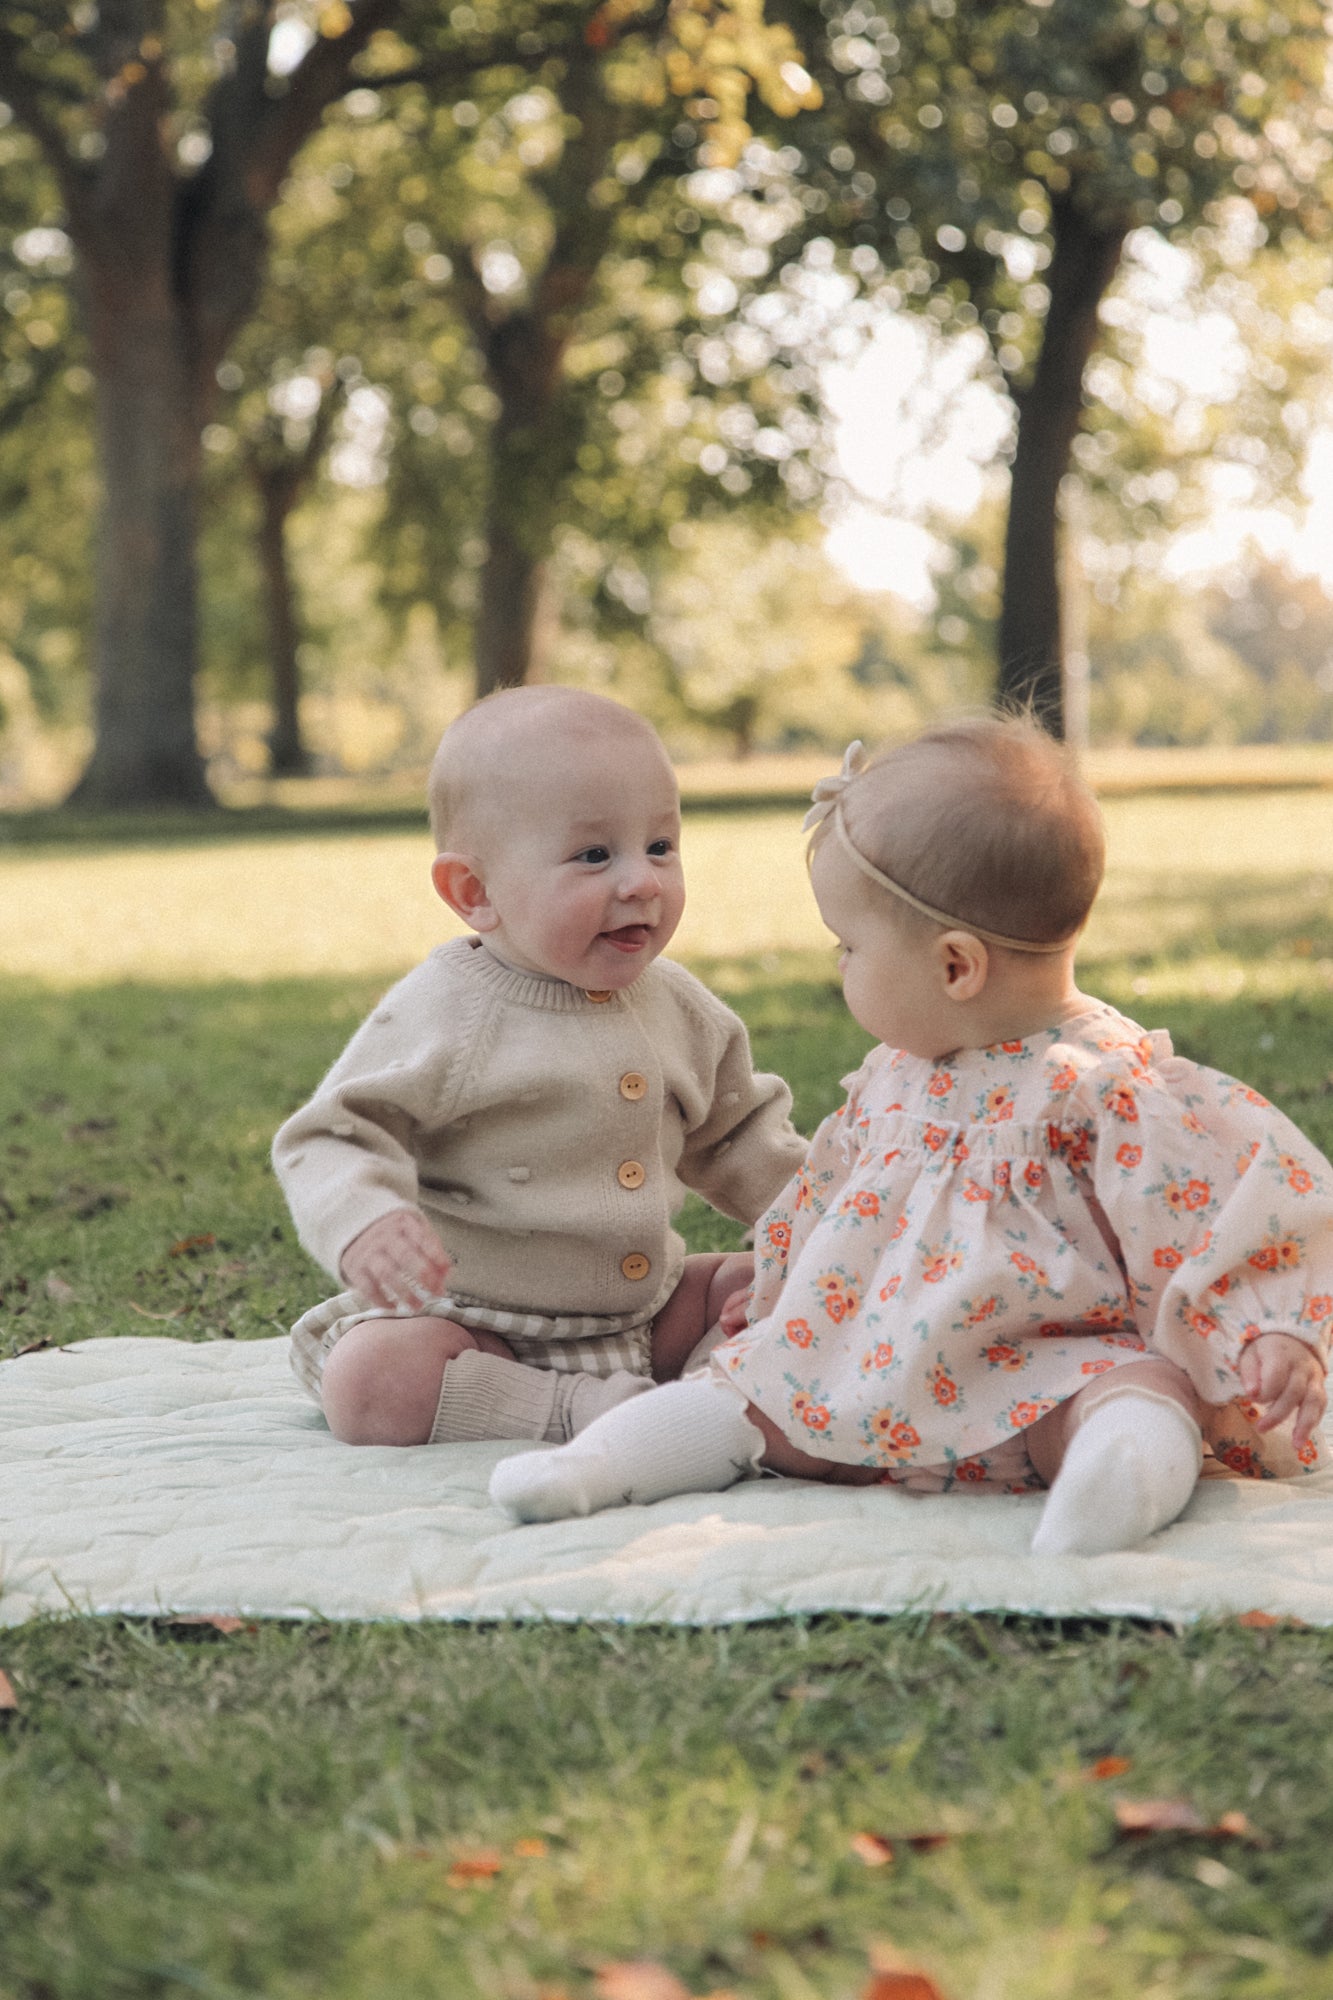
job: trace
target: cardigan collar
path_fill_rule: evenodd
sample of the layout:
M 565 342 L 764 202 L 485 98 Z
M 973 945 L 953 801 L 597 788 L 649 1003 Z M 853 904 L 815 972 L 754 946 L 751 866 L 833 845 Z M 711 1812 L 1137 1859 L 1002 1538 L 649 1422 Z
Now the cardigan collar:
M 512 967 L 500 958 L 483 940 L 474 936 L 455 940 L 441 949 L 447 952 L 463 954 L 470 973 L 496 1002 L 521 1005 L 546 1011 L 567 1013 L 600 1012 L 609 1007 L 622 1007 L 627 1004 L 632 988 L 614 992 L 600 1000 L 593 1000 L 587 991 L 557 978 Z

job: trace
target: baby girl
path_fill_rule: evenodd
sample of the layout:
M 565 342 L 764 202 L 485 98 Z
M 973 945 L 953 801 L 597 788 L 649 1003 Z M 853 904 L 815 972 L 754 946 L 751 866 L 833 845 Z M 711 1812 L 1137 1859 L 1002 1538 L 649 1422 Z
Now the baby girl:
M 1098 808 L 1064 749 L 1027 721 L 996 718 L 943 725 L 866 764 L 854 745 L 841 775 L 817 788 L 810 875 L 822 917 L 840 941 L 839 970 L 849 1011 L 880 1043 L 850 1079 L 847 1103 L 818 1129 L 801 1169 L 760 1222 L 753 1298 L 731 1302 L 704 1366 L 599 1418 L 562 1450 L 507 1458 L 493 1474 L 491 1497 L 521 1519 L 538 1520 L 727 1485 L 761 1467 L 797 1477 L 940 1492 L 968 1486 L 1049 1492 L 1032 1542 L 1035 1552 L 1092 1554 L 1137 1544 L 1182 1512 L 1200 1474 L 1203 1442 L 1236 1470 L 1274 1477 L 1314 1465 L 1333 1312 L 1333 1171 L 1295 1127 L 1252 1089 L 1173 1054 L 1166 1034 L 1148 1032 L 1075 986 L 1074 949 L 1102 879 L 1104 843 Z

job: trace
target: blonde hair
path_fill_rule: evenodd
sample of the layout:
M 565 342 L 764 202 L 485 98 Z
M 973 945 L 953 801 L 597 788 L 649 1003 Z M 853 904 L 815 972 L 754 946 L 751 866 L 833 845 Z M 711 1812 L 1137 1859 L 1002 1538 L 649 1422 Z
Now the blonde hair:
M 1068 750 L 1028 716 L 991 715 L 936 724 L 910 742 L 881 753 L 854 774 L 837 804 L 846 835 L 867 862 L 939 916 L 1021 940 L 1054 945 L 1075 937 L 1088 917 L 1104 871 L 1104 833 L 1097 803 Z M 812 853 L 835 817 L 831 812 L 815 830 Z M 899 903 L 905 918 L 930 922 Z

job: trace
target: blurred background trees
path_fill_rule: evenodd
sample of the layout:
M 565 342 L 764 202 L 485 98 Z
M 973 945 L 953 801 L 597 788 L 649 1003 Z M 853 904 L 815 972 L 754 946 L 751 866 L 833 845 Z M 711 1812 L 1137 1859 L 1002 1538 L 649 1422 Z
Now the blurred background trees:
M 87 0 L 75 5 L 0 3 L 0 535 L 0 790 L 53 798 L 86 741 L 77 801 L 112 806 L 209 799 L 209 778 L 413 762 L 471 694 L 545 673 L 620 692 L 688 748 L 733 752 L 891 733 L 995 692 L 1034 700 L 1053 728 L 1090 726 L 1097 741 L 1206 742 L 1333 737 L 1333 618 L 1301 515 L 1332 507 L 1329 31 L 1316 0 L 997 0 L 511 0 L 438 8 L 419 0 Z M 864 560 L 837 560 L 855 527 Z

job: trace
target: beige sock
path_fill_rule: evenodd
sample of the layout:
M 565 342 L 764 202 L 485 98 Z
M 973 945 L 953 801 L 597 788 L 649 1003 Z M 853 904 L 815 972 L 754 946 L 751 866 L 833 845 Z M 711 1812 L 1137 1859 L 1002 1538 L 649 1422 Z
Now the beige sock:
M 432 1444 L 520 1438 L 561 1444 L 570 1440 L 600 1415 L 651 1386 L 650 1379 L 621 1372 L 605 1377 L 535 1368 L 482 1350 L 466 1350 L 446 1364 L 429 1440 Z

